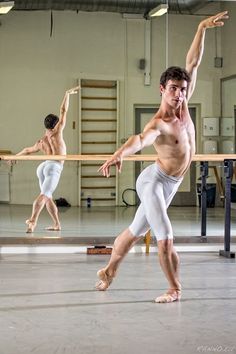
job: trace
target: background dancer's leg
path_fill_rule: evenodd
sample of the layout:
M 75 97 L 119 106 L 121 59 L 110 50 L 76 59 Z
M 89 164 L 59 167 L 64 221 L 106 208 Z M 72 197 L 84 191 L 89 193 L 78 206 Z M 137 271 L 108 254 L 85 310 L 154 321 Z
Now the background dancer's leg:
M 40 194 L 36 199 L 33 204 L 32 213 L 30 219 L 26 220 L 26 223 L 28 226 L 26 233 L 32 233 L 34 230 L 37 224 L 38 218 L 48 199 L 49 198 L 42 194 Z
M 48 200 L 46 202 L 46 208 L 53 221 L 54 225 L 51 227 L 46 228 L 47 230 L 52 231 L 60 231 L 61 229 L 61 227 L 58 215 L 58 209 L 56 205 L 52 199 L 53 198 L 48 198 Z

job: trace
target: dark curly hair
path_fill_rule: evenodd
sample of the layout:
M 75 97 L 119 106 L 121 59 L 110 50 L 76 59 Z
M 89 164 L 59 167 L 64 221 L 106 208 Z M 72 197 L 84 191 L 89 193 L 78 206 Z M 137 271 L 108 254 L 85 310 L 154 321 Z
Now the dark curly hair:
M 50 114 L 46 116 L 44 120 L 44 124 L 46 129 L 53 129 L 55 127 L 59 120 L 58 116 L 57 116 L 53 114 Z
M 176 66 L 171 66 L 173 67 L 169 67 L 166 71 L 165 70 L 162 74 L 160 78 L 160 83 L 164 88 L 169 80 L 178 80 L 176 81 L 184 80 L 188 82 L 188 84 L 191 80 L 189 73 L 184 69 Z

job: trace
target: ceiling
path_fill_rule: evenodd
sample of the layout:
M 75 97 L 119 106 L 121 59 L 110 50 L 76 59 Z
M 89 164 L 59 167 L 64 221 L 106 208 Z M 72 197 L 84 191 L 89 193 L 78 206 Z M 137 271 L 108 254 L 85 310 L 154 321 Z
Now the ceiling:
M 166 4 L 167 0 L 160 1 L 146 0 L 15 0 L 15 5 L 13 9 L 15 11 L 26 11 L 49 10 L 57 10 L 86 11 L 95 12 L 99 11 L 104 12 L 109 12 L 135 14 L 141 14 L 145 17 L 149 11 L 160 4 Z M 189 14 L 193 14 L 197 11 L 202 10 L 211 3 L 218 2 L 218 3 L 222 0 L 168 0 L 169 8 L 169 12 L 174 13 Z

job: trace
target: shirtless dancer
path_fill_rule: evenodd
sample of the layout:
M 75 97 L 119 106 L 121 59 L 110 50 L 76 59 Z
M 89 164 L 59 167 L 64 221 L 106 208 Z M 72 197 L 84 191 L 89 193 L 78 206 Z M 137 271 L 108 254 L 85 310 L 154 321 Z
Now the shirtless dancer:
M 46 160 L 37 167 L 37 174 L 39 181 L 40 190 L 41 192 L 34 202 L 32 212 L 30 219 L 26 220 L 27 228 L 27 233 L 32 233 L 36 227 L 39 215 L 45 205 L 47 210 L 51 217 L 54 224 L 52 227 L 48 227 L 47 230 L 52 231 L 57 231 L 61 230 L 60 222 L 58 216 L 58 210 L 52 198 L 52 195 L 58 184 L 63 167 L 64 161 L 60 161 Z M 79 86 L 78 86 L 67 91 L 66 92 L 60 108 L 60 118 L 53 114 L 50 114 L 45 118 L 44 123 L 46 130 L 45 135 L 31 147 L 26 147 L 16 155 L 26 155 L 40 151 L 47 155 L 66 155 L 66 146 L 63 137 L 63 132 L 66 122 L 66 118 L 69 106 L 69 95 L 78 93 Z
M 228 18 L 227 10 L 200 22 L 195 36 L 186 58 L 186 70 L 178 67 L 171 67 L 162 74 L 160 81 L 161 104 L 159 110 L 146 126 L 141 134 L 130 137 L 126 143 L 109 159 L 99 169 L 105 177 L 110 177 L 110 166 L 115 165 L 120 173 L 122 165 L 122 159 L 126 156 L 133 154 L 145 147 L 153 144 L 158 154 L 156 162 L 142 171 L 137 180 L 137 190 L 141 203 L 130 226 L 116 238 L 111 257 L 107 266 L 97 272 L 99 279 L 96 285 L 97 290 L 106 290 L 115 276 L 119 265 L 132 246 L 151 228 L 157 240 L 160 264 L 169 284 L 169 288 L 166 293 L 156 298 L 154 302 L 165 303 L 180 300 L 181 294 L 181 286 L 179 278 L 179 258 L 173 246 L 173 234 L 171 224 L 167 214 L 167 209 L 191 163 L 192 158 L 195 152 L 195 132 L 188 108 L 188 102 L 194 91 L 198 69 L 203 55 L 205 32 L 207 28 L 219 27 L 224 25 L 223 20 Z

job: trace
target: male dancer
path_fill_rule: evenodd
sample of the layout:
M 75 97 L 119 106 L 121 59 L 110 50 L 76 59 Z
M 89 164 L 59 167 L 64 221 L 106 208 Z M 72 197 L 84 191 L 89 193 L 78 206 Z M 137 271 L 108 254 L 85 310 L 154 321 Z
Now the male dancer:
M 32 233 L 36 226 L 40 213 L 45 206 L 53 221 L 54 225 L 46 229 L 50 231 L 57 231 L 61 230 L 61 227 L 58 215 L 58 210 L 52 198 L 52 195 L 58 184 L 63 167 L 64 161 L 46 160 L 39 165 L 37 169 L 37 174 L 39 181 L 40 190 L 41 192 L 34 202 L 31 217 L 26 221 L 27 227 L 27 233 Z M 46 130 L 44 136 L 31 147 L 26 147 L 16 155 L 26 155 L 40 151 L 47 155 L 66 155 L 66 145 L 63 136 L 63 131 L 65 127 L 67 114 L 69 106 L 69 95 L 77 93 L 80 87 L 78 86 L 66 91 L 65 95 L 60 108 L 60 117 L 53 114 L 47 115 L 44 121 L 44 123 Z
M 178 67 L 170 67 L 161 76 L 160 82 L 161 104 L 159 110 L 146 126 L 141 134 L 131 136 L 125 144 L 115 152 L 113 156 L 104 163 L 99 170 L 108 178 L 110 174 L 110 166 L 115 165 L 120 173 L 123 158 L 128 155 L 133 154 L 145 147 L 153 144 L 158 154 L 156 162 L 143 170 L 137 180 L 137 190 L 141 203 L 130 226 L 116 238 L 110 260 L 107 266 L 97 272 L 100 281 L 96 285 L 97 290 L 106 290 L 115 276 L 120 263 L 133 245 L 151 228 L 157 240 L 160 264 L 169 284 L 169 288 L 166 293 L 156 298 L 154 302 L 161 303 L 173 302 L 181 298 L 181 286 L 179 278 L 179 258 L 173 246 L 173 233 L 170 221 L 167 214 L 167 209 L 191 163 L 192 158 L 195 152 L 195 129 L 188 110 L 188 102 L 192 95 L 195 87 L 198 68 L 202 59 L 206 29 L 223 26 L 223 20 L 228 19 L 227 10 L 200 22 L 186 59 L 186 70 Z

